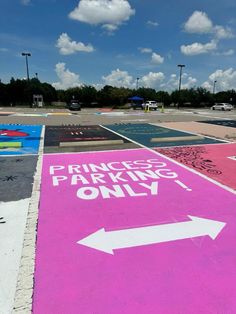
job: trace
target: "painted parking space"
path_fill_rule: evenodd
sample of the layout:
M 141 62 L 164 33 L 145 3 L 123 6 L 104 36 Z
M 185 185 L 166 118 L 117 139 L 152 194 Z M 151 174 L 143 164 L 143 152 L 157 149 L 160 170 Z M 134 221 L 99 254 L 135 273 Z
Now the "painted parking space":
M 47 117 L 48 115 L 48 113 L 25 113 L 21 112 L 23 113 L 16 113 L 11 115 L 13 116 L 32 117 Z
M 204 136 L 208 136 L 228 141 L 236 141 L 236 130 L 235 128 L 223 126 L 215 124 L 210 124 L 195 122 L 168 122 L 166 123 L 162 123 L 163 126 L 168 128 L 172 128 L 178 130 L 186 132 L 190 132 L 200 134 Z
M 16 155 L 33 154 L 37 154 L 38 152 L 39 145 L 42 127 L 37 125 L 36 126 L 30 125 L 22 125 L 4 124 L 0 124 L 0 155 Z
M 162 149 L 157 149 L 158 152 L 171 158 L 202 173 L 215 180 L 231 188 L 236 190 L 236 175 L 235 177 L 236 169 L 236 144 L 232 144 L 214 145 L 209 145 L 193 147 L 178 147 Z
M 163 127 L 149 124 L 145 123 L 139 124 L 120 124 L 106 125 L 107 128 L 112 130 L 122 135 L 147 147 L 160 147 L 175 146 L 192 145 L 211 144 L 222 143 L 220 141 L 202 136 L 195 135 L 188 133 L 170 129 Z
M 235 195 L 178 165 L 156 153 L 145 149 L 127 151 L 123 150 L 93 154 L 85 153 L 57 155 L 44 155 L 36 253 L 36 265 L 33 307 L 33 313 L 198 313 L 233 313 L 236 307 L 235 262 L 236 250 L 234 240 L 236 236 L 235 205 Z
M 201 123 L 205 123 L 217 125 L 222 126 L 236 128 L 236 120 L 209 120 L 205 121 L 198 121 Z
M 97 150 L 110 150 L 117 149 L 134 148 L 138 146 L 123 138 L 118 135 L 111 132 L 105 129 L 98 125 L 80 126 L 72 125 L 74 126 L 46 126 L 45 136 L 44 151 L 46 153 L 76 152 L 84 151 Z
M 19 270 L 24 236 L 32 188 L 37 160 L 37 156 L 19 156 L 15 157 L 11 156 L 5 157 L 1 156 L 0 159 L 0 271 L 0 313 L 12 313 L 16 288 L 17 279 Z
M 51 112 L 53 113 L 48 113 L 49 117 L 50 115 L 53 116 L 65 116 L 72 115 L 72 113 L 68 112 Z

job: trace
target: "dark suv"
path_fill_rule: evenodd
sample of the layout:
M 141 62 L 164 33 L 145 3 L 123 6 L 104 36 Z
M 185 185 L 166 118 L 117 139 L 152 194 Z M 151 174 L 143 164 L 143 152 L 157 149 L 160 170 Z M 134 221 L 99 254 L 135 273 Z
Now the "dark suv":
M 68 106 L 69 110 L 73 111 L 71 110 L 80 111 L 81 109 L 81 105 L 79 101 L 77 100 L 71 100 L 71 101 Z

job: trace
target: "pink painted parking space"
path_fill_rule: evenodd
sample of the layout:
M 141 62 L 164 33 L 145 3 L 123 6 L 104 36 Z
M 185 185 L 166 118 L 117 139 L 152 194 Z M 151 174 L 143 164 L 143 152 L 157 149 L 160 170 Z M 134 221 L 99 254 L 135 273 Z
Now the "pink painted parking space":
M 87 153 L 44 155 L 36 253 L 36 264 L 33 309 L 33 314 L 72 313 L 94 314 L 117 313 L 233 313 L 236 307 L 236 283 L 235 262 L 236 255 L 235 240 L 236 236 L 235 207 L 235 195 L 227 191 L 158 154 L 149 150 L 139 150 L 100 152 L 95 154 Z
M 231 144 L 207 145 L 202 146 L 190 147 L 191 146 L 183 147 L 178 147 L 162 149 L 155 149 L 160 153 L 165 155 L 196 170 L 213 179 L 231 188 L 236 190 L 236 178 L 235 174 L 236 164 L 236 142 Z

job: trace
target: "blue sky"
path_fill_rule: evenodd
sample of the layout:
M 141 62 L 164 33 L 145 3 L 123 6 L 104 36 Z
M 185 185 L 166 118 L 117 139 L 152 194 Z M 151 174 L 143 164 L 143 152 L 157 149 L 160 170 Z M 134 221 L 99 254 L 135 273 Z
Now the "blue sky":
M 84 84 L 93 85 L 99 88 L 106 84 L 136 88 L 137 77 L 139 86 L 150 87 L 160 90 L 172 90 L 177 88 L 179 71 L 177 64 L 185 64 L 183 79 L 183 87 L 202 86 L 212 90 L 213 83 L 216 79 L 216 91 L 228 89 L 236 89 L 236 0 L 188 0 L 89 0 L 0 0 L 0 7 L 1 16 L 0 23 L 0 77 L 3 82 L 9 82 L 10 78 L 26 78 L 25 58 L 21 56 L 21 52 L 29 52 L 33 55 L 29 59 L 30 78 L 37 73 L 40 80 L 51 83 L 57 88 L 67 88 Z

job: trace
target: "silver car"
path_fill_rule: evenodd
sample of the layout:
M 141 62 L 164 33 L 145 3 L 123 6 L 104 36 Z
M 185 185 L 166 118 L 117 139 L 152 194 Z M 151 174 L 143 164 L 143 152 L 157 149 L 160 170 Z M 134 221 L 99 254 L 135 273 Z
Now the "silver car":
M 219 110 L 224 111 L 229 110 L 229 111 L 233 109 L 233 106 L 231 104 L 225 103 L 218 103 L 214 105 L 210 108 L 213 110 Z

